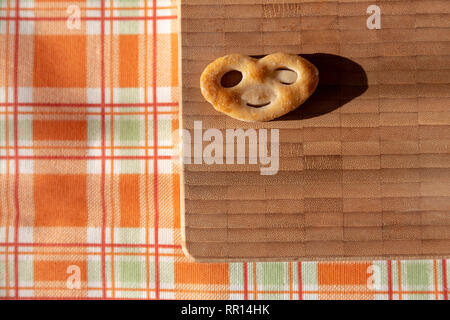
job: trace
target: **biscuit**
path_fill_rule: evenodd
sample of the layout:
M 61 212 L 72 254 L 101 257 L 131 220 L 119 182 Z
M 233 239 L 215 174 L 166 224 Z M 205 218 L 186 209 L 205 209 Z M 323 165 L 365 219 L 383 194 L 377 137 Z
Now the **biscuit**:
M 208 65 L 203 72 L 200 79 L 200 86 L 203 97 L 218 111 L 236 119 L 249 122 L 262 121 L 269 121 L 284 115 L 298 107 L 306 101 L 316 89 L 319 79 L 319 73 L 316 67 L 305 59 L 297 55 L 282 53 L 274 53 L 259 59 L 240 54 L 231 54 L 217 59 Z M 224 76 L 236 71 L 243 75 L 239 82 L 228 86 L 223 83 Z

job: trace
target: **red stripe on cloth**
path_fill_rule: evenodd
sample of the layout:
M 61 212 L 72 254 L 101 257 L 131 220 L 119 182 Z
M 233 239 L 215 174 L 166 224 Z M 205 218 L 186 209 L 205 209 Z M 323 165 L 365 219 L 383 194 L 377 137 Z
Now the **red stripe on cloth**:
M 388 282 L 388 296 L 389 300 L 392 300 L 393 298 L 392 278 L 392 264 L 391 260 L 388 260 L 387 264 Z
M 115 243 L 117 244 L 87 243 L 25 243 L 15 242 L 7 243 L 9 242 L 0 243 L 0 247 L 12 246 L 25 247 L 101 247 L 106 246 L 104 247 L 133 248 L 145 248 L 147 247 L 152 248 L 155 246 L 152 244 L 123 244 Z M 159 244 L 158 246 L 161 248 L 176 249 L 182 249 L 181 245 Z
M 150 218 L 149 199 L 149 165 L 147 160 L 145 163 L 145 227 L 146 236 L 145 234 L 146 244 L 149 244 L 150 240 L 149 233 Z M 145 262 L 146 260 L 146 295 L 147 299 L 150 299 L 150 256 L 148 248 L 146 250 Z M 147 88 L 148 80 L 148 56 L 146 53 L 144 56 L 144 84 L 145 90 L 144 97 L 145 103 L 148 103 L 148 92 Z M 148 130 L 149 124 L 148 108 L 146 105 L 145 110 L 145 154 L 148 155 L 149 143 L 149 135 Z M 145 43 L 144 45 L 144 49 L 147 54 L 148 50 L 148 21 L 144 19 L 144 39 Z M 144 12 L 146 18 L 148 14 L 147 1 L 144 1 Z
M 104 1 L 101 1 L 101 105 L 102 103 L 101 112 L 101 145 L 102 149 L 101 178 L 101 190 L 102 212 L 102 227 L 101 240 L 102 244 L 101 251 L 102 279 L 102 294 L 103 298 L 106 298 L 106 261 L 105 246 L 106 230 L 105 232 L 106 224 L 106 210 L 105 187 L 105 179 L 106 165 L 105 158 L 106 152 L 105 147 L 106 143 L 105 132 L 105 109 L 104 105 L 105 101 L 105 59 L 104 55 L 105 39 L 105 5 Z
M 244 289 L 244 300 L 248 300 L 248 276 L 247 263 L 244 262 L 243 265 L 243 271 Z
M 156 0 L 153 0 L 153 37 L 153 61 L 152 65 L 153 87 L 153 100 L 155 104 L 153 111 L 153 128 L 154 150 L 154 154 L 156 158 L 153 162 L 154 168 L 154 182 L 154 206 L 155 210 L 154 217 L 154 231 L 155 253 L 155 298 L 158 300 L 160 297 L 160 288 L 159 284 L 160 280 L 159 273 L 159 253 L 158 249 L 159 235 L 159 218 L 158 195 L 158 159 L 157 161 L 158 153 L 158 135 L 157 100 L 157 83 L 157 25 L 156 20 L 157 16 L 156 5 L 157 7 Z
M 442 261 L 442 268 L 443 288 L 443 292 L 444 300 L 448 300 L 448 289 L 447 274 L 447 270 L 446 261 L 444 258 Z
M 14 277 L 15 285 L 15 298 L 17 299 L 19 296 L 19 281 L 18 254 L 18 246 L 17 246 L 19 235 L 19 231 L 20 211 L 18 190 L 19 188 L 19 170 L 18 147 L 18 63 L 19 41 L 19 33 L 20 1 L 18 0 L 16 2 L 15 28 L 15 35 L 14 58 L 14 116 L 13 114 L 14 122 L 14 138 L 15 160 L 15 177 L 14 196 L 16 213 L 15 222 L 15 228 L 14 241 L 16 245 L 14 247 L 14 259 L 15 263 L 14 267 L 15 273 Z
M 301 262 L 298 262 L 297 266 L 298 268 L 298 298 L 299 300 L 303 300 L 302 280 L 302 266 Z
M 170 16 L 160 16 L 155 19 L 152 17 L 132 17 L 128 16 L 118 17 L 80 17 L 79 19 L 82 21 L 109 21 L 132 20 L 167 20 L 176 19 L 177 17 L 175 14 Z M 67 17 L 20 17 L 20 19 L 16 19 L 15 17 L 0 17 L 0 21 L 8 21 L 12 20 L 14 21 L 18 20 L 23 21 L 63 21 L 67 20 Z
M 32 155 L 28 156 L 0 156 L 0 160 L 6 159 L 11 160 L 9 159 L 28 160 L 143 160 L 154 159 L 156 158 L 153 156 L 117 156 L 119 155 L 111 156 L 49 156 L 41 156 Z M 176 156 L 164 156 L 160 155 L 156 159 L 160 160 L 175 160 L 179 158 Z
M 5 299 L 10 300 L 10 292 L 9 257 L 9 251 L 7 246 L 5 249 L 6 253 L 5 258 Z M 10 166 L 9 161 L 6 161 L 6 187 L 5 194 L 9 194 L 10 190 L 9 186 L 10 176 Z M 10 27 L 9 22 L 6 26 L 5 47 L 6 51 L 4 52 L 9 52 L 9 42 Z M 9 57 L 6 53 L 5 62 L 5 83 L 9 83 L 9 73 L 8 75 Z M 6 216 L 6 226 L 5 239 L 8 243 L 9 239 L 9 232 L 10 226 L 9 213 Z M 5 137 L 7 132 L 9 132 L 9 127 L 8 123 L 9 114 L 8 110 L 5 110 Z M 6 154 L 9 155 L 9 135 L 5 141 L 5 145 L 8 149 L 6 150 Z M 6 10 L 7 8 L 7 16 L 10 17 L 10 1 L 7 1 Z M 10 203 L 7 199 L 6 206 L 7 212 L 10 212 Z M 5 86 L 5 101 L 8 101 L 8 90 Z
M 16 300 L 99 300 L 98 298 L 94 297 L 44 297 L 38 296 L 40 297 L 25 297 L 19 298 Z M 102 300 L 110 300 L 114 301 L 119 300 L 136 300 L 136 298 L 120 298 L 114 297 L 116 298 L 105 298 Z
M 401 300 L 403 299 L 402 292 L 402 276 L 401 265 L 401 261 L 399 260 L 397 260 L 397 269 L 398 287 L 398 299 Z
M 17 105 L 27 107 L 86 107 L 92 107 L 90 108 L 99 107 L 110 107 L 115 108 L 113 107 L 119 108 L 118 107 L 122 108 L 127 107 L 133 108 L 134 107 L 142 107 L 151 106 L 149 107 L 157 106 L 161 107 L 172 106 L 178 107 L 180 103 L 176 102 L 161 102 L 156 104 L 152 102 L 146 103 L 106 103 L 102 104 L 88 103 L 44 103 L 46 102 L 38 103 L 40 102 L 32 103 L 20 103 L 20 101 Z M 15 106 L 15 103 L 0 103 L 0 106 Z

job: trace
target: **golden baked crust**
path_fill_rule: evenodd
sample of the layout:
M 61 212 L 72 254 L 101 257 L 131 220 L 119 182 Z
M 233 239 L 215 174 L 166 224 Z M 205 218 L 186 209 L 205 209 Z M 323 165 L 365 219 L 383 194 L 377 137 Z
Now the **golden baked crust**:
M 316 89 L 319 79 L 319 74 L 317 68 L 307 60 L 297 55 L 282 53 L 274 53 L 259 59 L 240 54 L 231 54 L 217 59 L 208 65 L 201 75 L 200 84 L 202 94 L 207 101 L 213 105 L 215 109 L 236 119 L 249 122 L 273 120 L 299 107 Z M 228 88 L 221 86 L 221 80 L 224 75 L 233 69 L 242 73 L 242 80 L 235 86 Z M 284 84 L 275 76 L 275 72 L 281 69 L 289 69 L 297 73 L 297 79 L 291 84 Z M 262 105 L 257 107 L 253 105 Z

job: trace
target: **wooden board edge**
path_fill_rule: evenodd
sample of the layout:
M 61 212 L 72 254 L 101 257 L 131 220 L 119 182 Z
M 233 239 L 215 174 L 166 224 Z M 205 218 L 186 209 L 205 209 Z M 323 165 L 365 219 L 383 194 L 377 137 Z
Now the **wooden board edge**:
M 217 263 L 240 262 L 246 262 L 250 263 L 255 262 L 305 262 L 328 261 L 332 262 L 365 261 L 375 261 L 398 260 L 435 260 L 450 259 L 450 255 L 431 255 L 421 256 L 401 255 L 379 256 L 360 256 L 350 257 L 346 256 L 328 257 L 306 257 L 296 258 L 292 257 L 262 258 L 201 258 L 193 256 L 188 251 L 187 255 L 183 246 L 183 250 L 189 259 L 195 262 L 204 263 Z
M 183 84 L 182 41 L 182 32 L 181 28 L 182 24 L 181 20 L 182 12 L 182 6 L 183 0 L 177 0 L 177 13 L 178 17 L 177 21 L 178 43 L 178 78 L 179 82 L 178 85 L 179 89 L 178 118 L 179 123 L 178 128 L 181 129 L 183 128 Z M 185 170 L 184 171 L 183 156 L 180 151 L 180 171 L 179 175 L 180 181 L 180 211 L 179 209 L 180 217 L 181 239 L 181 247 L 184 255 L 194 262 L 199 260 L 193 255 L 190 252 L 187 245 L 185 214 L 185 191 L 184 184 L 185 180 L 184 176 Z
M 390 260 L 396 260 L 400 259 L 405 260 L 428 259 L 450 259 L 450 255 L 396 255 L 374 256 L 345 256 L 323 257 L 312 256 L 296 257 L 289 256 L 272 258 L 271 257 L 259 258 L 245 257 L 247 258 L 229 258 L 225 257 L 217 258 L 212 258 L 197 256 L 190 251 L 186 235 L 185 197 L 185 167 L 181 161 L 180 170 L 180 220 L 181 236 L 182 240 L 181 245 L 183 253 L 191 260 L 195 262 L 208 263 L 244 262 L 297 262 L 320 261 L 330 261 L 334 262 L 345 261 L 367 261 Z M 178 23 L 178 42 L 179 84 L 179 128 L 183 129 L 183 66 L 182 51 L 183 47 L 182 42 L 183 33 L 182 26 L 182 4 L 187 3 L 189 0 L 177 0 Z

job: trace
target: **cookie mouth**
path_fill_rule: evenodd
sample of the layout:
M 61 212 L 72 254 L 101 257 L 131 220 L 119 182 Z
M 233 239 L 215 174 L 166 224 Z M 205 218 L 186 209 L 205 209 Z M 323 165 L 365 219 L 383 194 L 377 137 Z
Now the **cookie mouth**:
M 251 107 L 256 108 L 264 107 L 270 104 L 271 102 L 270 100 L 269 102 L 261 104 L 257 104 L 247 103 L 247 106 Z

